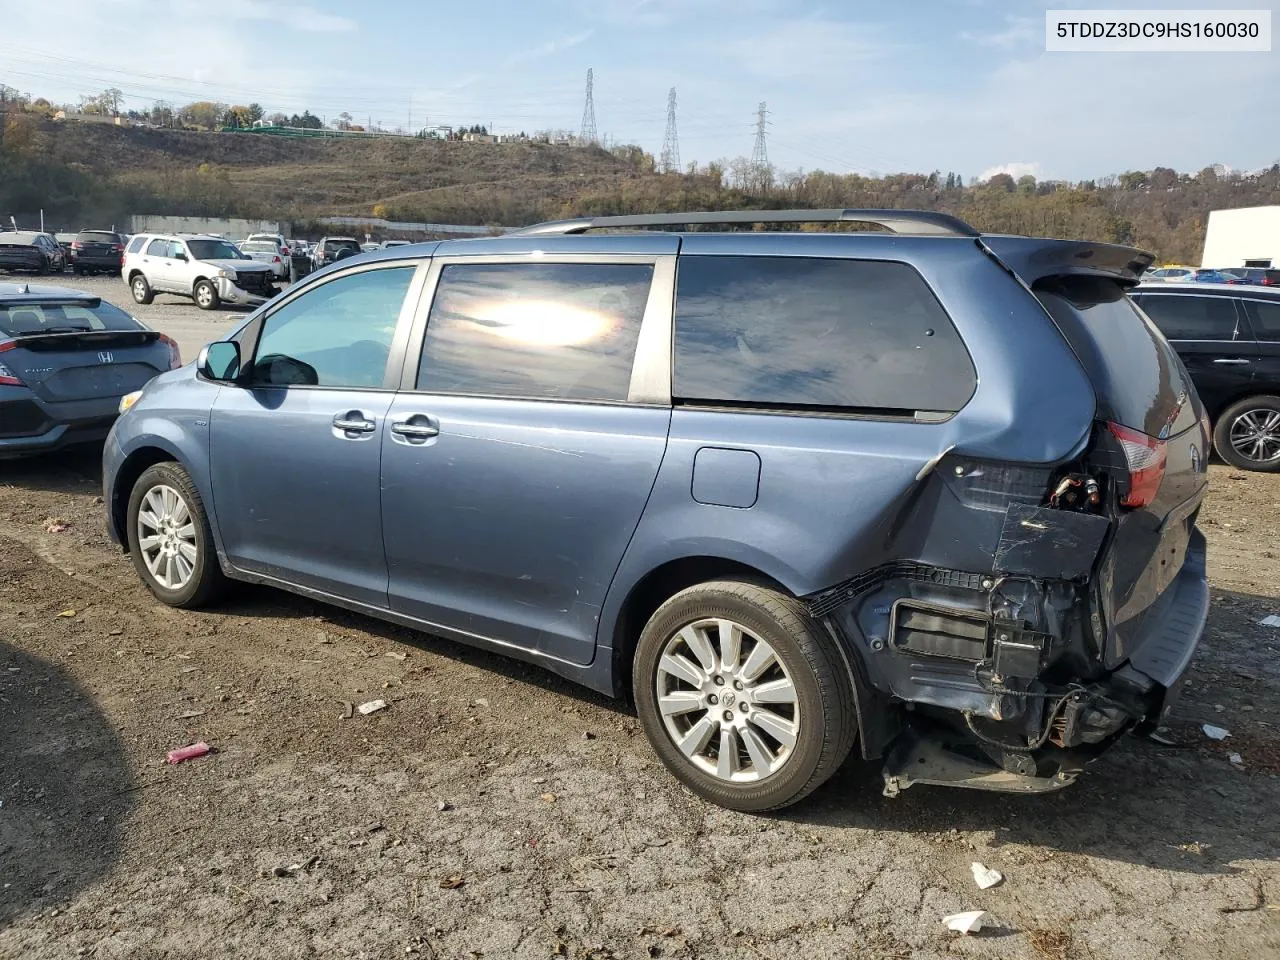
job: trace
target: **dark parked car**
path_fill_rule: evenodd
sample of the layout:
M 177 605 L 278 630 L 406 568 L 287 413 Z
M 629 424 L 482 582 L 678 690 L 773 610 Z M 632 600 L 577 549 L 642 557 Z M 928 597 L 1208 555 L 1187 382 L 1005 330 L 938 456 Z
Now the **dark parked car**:
M 77 291 L 54 287 L 0 282 L 0 458 L 50 451 L 72 443 L 101 440 L 118 414 L 121 398 L 158 374 L 181 365 L 177 345 L 169 337 L 152 331 L 110 303 Z
M 357 255 L 362 252 L 360 244 L 356 239 L 348 237 L 324 237 L 316 244 L 313 255 L 314 268 L 318 269 L 344 258 Z
M 124 238 L 113 231 L 95 230 L 81 230 L 70 246 L 71 264 L 76 275 L 103 272 L 118 274 L 123 264 Z
M 57 242 L 44 233 L 19 231 L 0 233 L 0 269 L 11 271 L 27 271 L 38 274 L 61 273 L 65 264 L 64 255 Z
M 1204 627 L 1209 597 L 1197 514 L 1206 489 L 1207 418 L 1171 347 L 1125 295 L 1152 257 L 1117 245 L 982 234 L 937 212 L 834 210 L 611 217 L 549 224 L 497 238 L 429 243 L 373 252 L 319 271 L 256 312 L 229 339 L 209 345 L 195 365 L 156 377 L 115 425 L 103 451 L 107 526 L 155 597 L 178 608 L 210 604 L 230 579 L 264 583 L 539 664 L 602 692 L 633 696 L 645 733 L 670 772 L 703 797 L 738 810 L 767 810 L 794 802 L 826 781 L 852 750 L 883 758 L 887 794 L 921 781 L 1026 793 L 1062 788 L 1123 732 L 1158 722 L 1175 697 Z M 866 221 L 893 232 L 654 232 L 661 226 Z
M 1132 297 L 1168 338 L 1181 357 L 1212 421 L 1215 449 L 1224 461 L 1243 469 L 1272 472 L 1280 470 L 1280 291 L 1237 285 L 1161 285 L 1139 286 Z
M 1280 286 L 1280 269 L 1245 267 L 1239 268 L 1230 268 L 1220 271 L 1228 277 L 1227 282 L 1233 284 L 1249 284 L 1267 286 Z

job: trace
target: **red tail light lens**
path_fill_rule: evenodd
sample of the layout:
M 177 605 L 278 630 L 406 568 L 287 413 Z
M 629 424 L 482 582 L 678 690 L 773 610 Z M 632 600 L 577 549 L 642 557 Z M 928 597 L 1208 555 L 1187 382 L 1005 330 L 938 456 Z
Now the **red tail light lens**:
M 83 248 L 83 244 L 79 241 L 74 241 L 70 244 L 70 248 L 74 250 L 79 250 Z
M 1146 507 L 1154 501 L 1163 478 L 1167 460 L 1166 442 L 1113 422 L 1107 424 L 1109 430 L 1120 444 L 1129 468 L 1129 491 L 1121 501 L 1122 505 L 1133 508 Z
M 161 333 L 159 337 L 159 341 L 168 347 L 170 356 L 170 369 L 176 369 L 182 366 L 182 363 L 179 345 L 170 337 Z
M 6 366 L 3 362 L 0 362 L 0 385 L 20 386 L 24 385 L 21 379 L 16 376 L 11 369 Z M 7 339 L 5 340 L 0 340 L 0 354 L 9 351 L 17 347 L 17 341 Z

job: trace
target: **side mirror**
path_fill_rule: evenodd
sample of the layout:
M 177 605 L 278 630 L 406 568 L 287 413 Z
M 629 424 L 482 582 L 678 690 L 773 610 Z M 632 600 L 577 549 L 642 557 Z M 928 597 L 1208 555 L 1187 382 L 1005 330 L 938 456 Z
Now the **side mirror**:
M 198 373 L 206 379 L 217 382 L 234 382 L 240 374 L 240 355 L 239 344 L 233 341 L 218 341 L 207 345 L 201 350 L 197 362 Z
M 174 259 L 186 262 L 188 261 L 188 257 L 185 253 L 181 252 L 175 254 Z

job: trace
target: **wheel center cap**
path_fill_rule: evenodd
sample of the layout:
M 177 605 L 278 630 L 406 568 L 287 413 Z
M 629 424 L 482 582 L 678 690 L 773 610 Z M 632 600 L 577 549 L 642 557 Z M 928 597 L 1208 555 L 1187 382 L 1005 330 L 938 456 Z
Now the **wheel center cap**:
M 722 693 L 720 698 L 723 706 L 730 707 L 735 703 L 736 697 L 735 693 L 731 690 L 727 690 Z

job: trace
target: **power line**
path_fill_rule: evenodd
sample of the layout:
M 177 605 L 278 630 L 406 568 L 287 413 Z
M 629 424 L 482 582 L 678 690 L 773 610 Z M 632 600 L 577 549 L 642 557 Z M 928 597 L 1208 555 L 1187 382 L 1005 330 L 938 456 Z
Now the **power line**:
M 587 72 L 585 106 L 580 131 L 580 139 L 585 144 L 599 146 L 599 141 L 597 130 L 593 94 L 593 69 L 589 68 Z
M 662 148 L 660 161 L 663 172 L 671 173 L 680 171 L 681 166 L 676 117 L 676 109 L 677 97 L 676 88 L 672 87 L 669 92 L 667 111 L 667 125 Z

